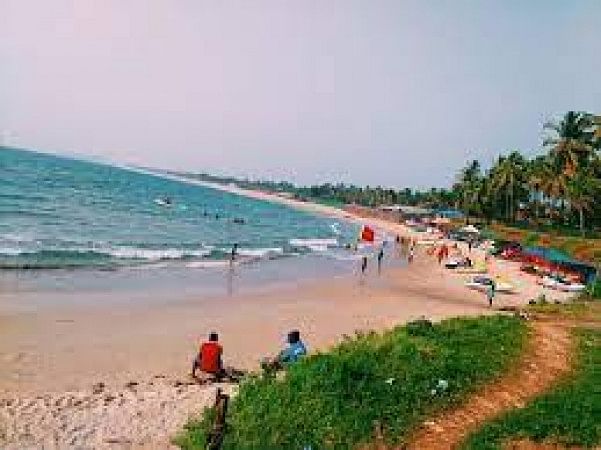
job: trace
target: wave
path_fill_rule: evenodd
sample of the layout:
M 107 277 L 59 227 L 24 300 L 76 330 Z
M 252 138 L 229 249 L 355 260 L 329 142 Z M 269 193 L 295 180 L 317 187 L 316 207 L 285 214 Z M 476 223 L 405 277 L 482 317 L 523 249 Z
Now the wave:
M 165 248 L 157 249 L 128 246 L 120 246 L 104 248 L 93 247 L 79 248 L 47 248 L 43 249 L 21 248 L 14 246 L 0 247 L 0 269 L 47 269 L 84 267 L 99 268 L 109 268 L 140 265 L 156 267 L 157 263 L 163 262 L 168 263 L 189 261 L 185 266 L 194 268 L 219 266 L 228 263 L 230 250 L 222 249 L 216 249 L 210 245 L 192 249 L 172 248 Z M 284 249 L 280 247 L 271 248 L 243 248 L 238 250 L 239 255 L 250 260 L 269 259 L 284 255 Z
M 242 249 L 238 250 L 238 254 L 242 256 L 247 257 L 262 258 L 268 256 L 275 256 L 284 254 L 283 248 L 277 247 L 275 248 L 268 248 L 246 249 Z
M 0 247 L 0 257 L 1 255 L 12 256 L 17 256 L 22 254 L 26 251 L 25 250 L 17 248 L 5 247 Z
M 130 247 L 121 247 L 108 250 L 96 250 L 98 253 L 103 254 L 119 259 L 146 260 L 151 261 L 168 260 L 172 260 L 210 256 L 213 250 L 209 249 L 190 250 L 174 249 L 149 249 Z
M 294 247 L 306 247 L 304 248 L 318 247 L 322 248 L 323 247 L 338 247 L 338 240 L 335 238 L 310 238 L 308 239 L 290 239 L 289 244 Z

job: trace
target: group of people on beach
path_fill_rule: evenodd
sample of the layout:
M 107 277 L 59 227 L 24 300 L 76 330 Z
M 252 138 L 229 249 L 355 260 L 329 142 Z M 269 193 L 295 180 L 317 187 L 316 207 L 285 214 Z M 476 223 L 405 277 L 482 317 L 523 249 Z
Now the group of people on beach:
M 201 343 L 197 356 L 193 360 L 191 376 L 196 377 L 197 371 L 214 376 L 218 380 L 227 374 L 222 362 L 223 348 L 219 342 L 219 335 L 215 332 L 210 332 L 207 341 Z M 301 339 L 299 330 L 293 330 L 288 333 L 286 347 L 275 356 L 261 359 L 261 367 L 265 375 L 272 375 L 278 371 L 284 369 L 288 366 L 297 362 L 307 354 L 307 347 Z M 408 263 L 412 263 L 415 256 L 416 240 L 396 235 L 396 244 L 402 256 L 406 256 Z M 448 244 L 444 244 L 434 252 L 439 264 L 448 257 L 450 250 Z M 494 281 L 487 286 L 485 292 L 489 305 L 492 306 L 496 291 L 496 287 Z M 383 260 L 385 255 L 385 243 L 383 243 L 376 253 L 378 273 L 381 272 Z M 238 255 L 238 244 L 233 244 L 230 256 L 230 264 L 234 263 Z M 361 262 L 361 273 L 366 274 L 368 263 L 368 256 L 363 256 Z
M 408 263 L 413 263 L 415 256 L 415 249 L 416 243 L 415 239 L 411 239 L 397 235 L 395 241 L 397 247 L 400 251 L 400 255 L 406 257 Z M 379 275 L 381 272 L 385 253 L 386 241 L 384 241 L 376 253 L 377 269 Z M 360 270 L 362 275 L 366 274 L 368 266 L 368 256 L 364 255 L 361 259 L 361 263 Z
M 219 341 L 219 335 L 215 332 L 210 332 L 207 341 L 201 343 L 197 354 L 193 361 L 191 374 L 193 378 L 197 377 L 196 372 L 199 371 L 213 377 L 218 380 L 227 375 L 226 370 L 223 364 L 223 348 Z M 273 376 L 276 372 L 284 369 L 288 366 L 295 363 L 307 354 L 307 347 L 301 339 L 299 330 L 292 330 L 288 333 L 287 340 L 287 346 L 273 357 L 266 357 L 261 360 L 261 367 L 265 376 Z
M 471 255 L 474 244 L 473 240 L 467 240 L 468 255 L 464 256 L 462 252 L 460 252 L 458 244 L 454 243 L 451 247 L 445 243 L 429 251 L 428 253 L 436 257 L 439 265 L 441 265 L 443 261 L 448 259 L 451 249 L 462 256 L 456 258 L 452 266 L 452 267 L 473 268 L 473 262 L 469 255 Z M 490 307 L 492 307 L 496 294 L 497 285 L 494 279 L 490 279 L 484 289 L 487 301 Z M 487 266 L 491 256 L 485 251 L 484 262 L 485 266 Z M 450 267 L 448 263 L 446 267 Z

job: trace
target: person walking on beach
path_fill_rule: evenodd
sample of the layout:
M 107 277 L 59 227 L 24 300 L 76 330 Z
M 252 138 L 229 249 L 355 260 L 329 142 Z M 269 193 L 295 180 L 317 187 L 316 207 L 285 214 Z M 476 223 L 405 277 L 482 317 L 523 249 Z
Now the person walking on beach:
M 202 372 L 220 377 L 223 375 L 223 369 L 222 358 L 223 348 L 218 342 L 218 334 L 215 332 L 210 332 L 208 341 L 201 344 L 197 357 L 194 359 L 192 367 L 192 377 L 196 378 L 196 371 L 199 370 Z
M 378 270 L 378 274 L 382 273 L 381 272 L 381 268 L 384 255 L 384 250 L 383 246 L 382 246 L 379 251 L 377 257 Z
M 444 253 L 442 246 L 441 248 L 439 248 L 437 252 L 437 256 L 438 264 L 441 265 L 443 259 Z
M 365 274 L 367 267 L 368 261 L 367 256 L 363 256 L 362 259 L 361 267 L 361 271 L 362 275 L 366 275 Z
M 415 253 L 415 251 L 413 245 L 409 251 L 408 259 L 408 263 L 412 264 L 414 259 Z

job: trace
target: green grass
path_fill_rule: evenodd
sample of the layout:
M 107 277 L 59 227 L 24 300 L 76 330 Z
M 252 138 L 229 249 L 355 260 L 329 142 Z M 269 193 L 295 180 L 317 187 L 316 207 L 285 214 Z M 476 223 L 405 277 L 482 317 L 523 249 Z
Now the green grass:
M 539 243 L 540 237 L 539 233 L 533 232 L 529 232 L 524 238 L 521 243 L 525 246 L 535 246 Z
M 585 319 L 590 313 L 590 308 L 587 302 L 583 301 L 573 301 L 573 302 L 564 304 L 548 303 L 540 303 L 528 306 L 528 310 L 532 312 L 552 315 L 553 314 L 558 315 L 564 318 L 576 320 L 581 319 Z
M 596 279 L 594 283 L 592 283 L 587 287 L 587 291 L 586 293 L 590 298 L 595 299 L 601 299 L 601 279 Z
M 383 424 L 388 442 L 397 442 L 407 436 L 408 432 L 427 415 L 451 405 L 478 386 L 506 369 L 520 352 L 525 341 L 526 327 L 519 319 L 505 316 L 488 317 L 452 319 L 433 326 L 400 327 L 382 334 L 371 333 L 350 338 L 329 352 L 314 355 L 291 367 L 283 380 L 277 381 L 252 378 L 242 384 L 238 395 L 231 405 L 228 421 L 228 431 L 223 448 L 241 450 L 300 449 L 310 444 L 313 449 L 348 449 L 372 439 L 375 420 Z M 176 442 L 185 449 L 202 449 L 211 416 L 211 412 L 203 419 L 189 423 Z M 448 388 L 435 390 L 440 380 L 447 380 Z
M 548 441 L 570 446 L 583 446 L 589 448 L 601 443 L 601 330 L 580 330 L 578 334 L 579 346 L 577 367 L 574 374 L 548 393 L 534 400 L 523 409 L 515 410 L 488 424 L 467 439 L 462 448 L 466 450 L 486 450 L 501 449 L 503 443 L 510 440 L 529 439 L 537 442 Z

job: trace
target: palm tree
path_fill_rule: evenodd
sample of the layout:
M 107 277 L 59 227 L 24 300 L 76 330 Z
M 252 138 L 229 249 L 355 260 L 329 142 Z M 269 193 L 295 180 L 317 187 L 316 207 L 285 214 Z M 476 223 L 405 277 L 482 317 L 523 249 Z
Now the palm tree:
M 503 194 L 505 198 L 505 205 L 506 219 L 513 222 L 515 219 L 517 203 L 521 199 L 525 197 L 527 193 L 525 189 L 526 179 L 526 160 L 519 152 L 514 151 L 505 157 L 503 156 L 498 159 L 496 165 L 492 168 L 490 173 L 492 190 L 496 194 Z
M 593 117 L 590 113 L 569 111 L 559 122 L 554 122 L 548 123 L 543 127 L 551 131 L 551 135 L 546 138 L 544 142 L 545 146 L 550 147 L 550 155 L 556 160 L 556 164 L 561 167 L 564 175 L 569 178 L 574 175 L 580 166 L 587 163 L 593 153 L 592 140 L 593 142 Z
M 527 183 L 530 188 L 530 198 L 534 205 L 535 220 L 538 221 L 540 217 L 540 212 L 539 208 L 546 198 L 550 198 L 551 190 L 549 181 L 553 179 L 554 175 L 547 155 L 540 155 L 533 159 L 528 165 L 526 179 L 527 177 Z
M 601 193 L 599 180 L 588 172 L 580 171 L 573 176 L 568 182 L 566 186 L 566 197 L 569 203 L 570 207 L 576 209 L 579 214 L 579 225 L 582 236 L 585 237 L 585 211 L 591 210 L 596 196 Z
M 597 150 L 601 150 L 601 115 L 597 115 L 592 118 L 593 126 L 594 126 L 593 137 L 593 147 Z
M 481 186 L 482 176 L 480 164 L 478 160 L 472 160 L 465 167 L 460 174 L 457 182 L 454 187 L 462 203 L 463 209 L 466 216 L 467 222 L 469 222 L 469 215 L 473 210 L 478 201 L 478 196 Z

